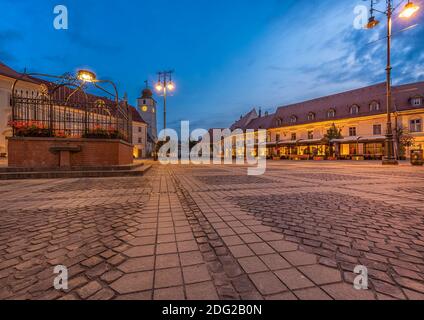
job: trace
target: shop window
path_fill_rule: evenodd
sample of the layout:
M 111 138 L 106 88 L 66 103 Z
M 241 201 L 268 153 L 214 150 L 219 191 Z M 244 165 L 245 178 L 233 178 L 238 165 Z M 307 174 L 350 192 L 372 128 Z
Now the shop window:
M 382 127 L 379 123 L 378 125 L 373 125 L 373 134 L 376 135 L 381 135 L 382 133 Z
M 422 132 L 422 123 L 421 119 L 412 119 L 414 120 L 410 120 L 410 132 Z
M 350 136 L 352 137 L 357 135 L 356 128 L 357 127 L 350 127 L 349 130 L 349 136 Z

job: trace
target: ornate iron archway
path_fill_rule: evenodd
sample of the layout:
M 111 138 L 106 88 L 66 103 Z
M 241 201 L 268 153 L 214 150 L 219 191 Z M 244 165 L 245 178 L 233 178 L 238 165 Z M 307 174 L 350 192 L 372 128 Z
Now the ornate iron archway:
M 132 113 L 127 101 L 120 101 L 116 85 L 108 80 L 98 80 L 93 72 L 82 70 L 76 75 L 66 74 L 62 76 L 57 76 L 35 73 L 23 73 L 20 78 L 16 79 L 12 88 L 12 114 L 10 124 L 13 130 L 13 136 L 49 137 L 66 138 L 96 138 L 119 139 L 132 143 Z M 37 90 L 21 90 L 18 85 L 20 81 L 31 82 L 39 86 Z M 87 93 L 91 86 L 93 90 L 98 90 L 110 97 L 107 97 Z M 102 85 L 110 85 L 113 89 L 112 93 Z

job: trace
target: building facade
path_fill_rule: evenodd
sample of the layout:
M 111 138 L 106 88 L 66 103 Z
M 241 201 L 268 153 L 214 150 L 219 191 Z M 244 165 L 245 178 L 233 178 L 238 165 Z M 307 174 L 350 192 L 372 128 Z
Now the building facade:
M 252 111 L 232 125 L 230 129 L 254 130 L 267 129 L 267 157 L 286 159 L 322 159 L 327 158 L 350 159 L 381 159 L 384 154 L 384 143 L 387 125 L 385 84 L 378 84 L 372 86 L 285 106 L 279 107 L 274 114 L 262 116 L 258 115 L 252 119 Z M 392 119 L 395 142 L 396 154 L 403 158 L 409 156 L 411 149 L 424 148 L 424 134 L 423 130 L 424 112 L 424 82 L 420 82 L 393 87 L 393 108 Z M 234 149 L 233 154 L 243 154 L 244 151 Z M 340 134 L 333 136 L 328 134 L 335 131 Z
M 12 129 L 9 125 L 12 113 L 12 87 L 15 80 L 21 78 L 22 75 L 0 62 L 0 157 L 7 157 L 7 152 L 8 148 L 7 137 L 12 136 Z M 73 96 L 77 101 L 73 101 L 72 107 L 54 106 L 55 121 L 59 123 L 60 119 L 63 127 L 54 129 L 63 131 L 63 135 L 72 134 L 82 134 L 84 129 L 80 120 L 85 116 L 83 110 L 78 107 L 78 95 Z M 147 153 L 147 124 L 136 109 L 129 105 L 132 118 L 132 138 L 134 146 L 134 157 L 139 158 L 146 157 Z M 42 80 L 31 77 L 24 77 L 17 85 L 15 89 L 17 95 L 24 98 L 39 97 L 44 94 L 47 90 L 48 83 Z M 101 125 L 107 123 L 111 116 L 110 114 L 99 112 L 91 113 L 87 115 L 88 122 L 92 123 Z M 88 94 L 87 98 L 90 102 L 99 106 L 98 110 L 107 110 L 108 99 Z M 39 121 L 43 108 L 38 108 L 36 114 L 28 115 L 27 120 Z M 63 87 L 55 93 L 59 96 L 67 94 L 66 90 L 70 90 L 69 88 Z

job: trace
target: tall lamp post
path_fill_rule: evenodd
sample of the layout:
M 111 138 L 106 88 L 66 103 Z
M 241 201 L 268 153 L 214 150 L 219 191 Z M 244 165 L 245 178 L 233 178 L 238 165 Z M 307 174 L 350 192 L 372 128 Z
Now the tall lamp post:
M 172 82 L 172 77 L 173 71 L 165 71 L 161 72 L 158 72 L 158 81 L 155 87 L 156 91 L 164 96 L 164 129 L 168 128 L 167 127 L 166 122 L 166 104 L 167 96 L 168 92 L 171 92 L 175 90 L 175 85 L 173 81 Z
M 378 12 L 387 16 L 387 65 L 386 69 L 387 75 L 386 85 L 387 111 L 387 128 L 385 144 L 385 154 L 383 160 L 383 165 L 397 165 L 398 163 L 395 155 L 391 116 L 392 108 L 392 98 L 391 75 L 392 68 L 391 63 L 391 49 L 392 27 L 392 19 L 395 12 L 401 5 L 405 1 L 402 1 L 399 5 L 395 7 L 392 0 L 386 0 L 386 11 L 381 11 L 374 8 L 374 7 L 378 2 L 378 0 L 371 0 L 371 15 L 368 23 L 366 26 L 367 29 L 371 29 L 377 26 L 380 22 L 374 17 L 374 12 Z M 400 18 L 409 18 L 419 10 L 419 6 L 416 5 L 409 0 L 399 15 Z

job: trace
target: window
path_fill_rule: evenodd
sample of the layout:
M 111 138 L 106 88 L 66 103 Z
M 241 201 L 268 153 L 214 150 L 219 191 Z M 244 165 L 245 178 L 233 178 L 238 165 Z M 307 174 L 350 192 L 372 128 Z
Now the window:
M 296 123 L 297 122 L 297 118 L 294 114 L 292 117 L 291 115 L 290 122 L 292 123 Z
M 279 117 L 276 121 L 276 126 L 279 127 L 282 125 L 282 119 L 280 118 Z
M 142 128 L 140 127 L 138 127 L 138 132 L 141 133 L 142 132 Z
M 138 138 L 138 143 L 141 144 L 142 142 L 142 138 Z
M 281 141 L 280 138 L 281 138 L 280 134 L 276 134 L 276 140 L 277 142 Z
M 315 120 L 316 116 L 315 113 L 311 112 L 308 114 L 308 120 L 311 121 Z
M 371 113 L 373 111 L 379 111 L 380 109 L 380 103 L 376 101 L 373 101 L 370 105 L 370 109 Z
M 350 110 L 350 114 L 355 115 L 359 113 L 359 107 L 358 105 L 355 105 L 351 106 Z
M 297 136 L 296 133 L 292 133 L 291 136 L 291 140 L 296 141 L 297 140 Z
M 310 140 L 314 139 L 314 133 L 311 129 L 309 132 L 308 130 L 308 139 Z
M 330 109 L 329 111 L 328 109 L 327 116 L 329 118 L 334 118 L 336 114 L 336 113 L 335 109 Z
M 381 135 L 382 133 L 382 127 L 379 123 L 379 125 L 373 125 L 373 134 L 376 135 Z
M 411 105 L 414 106 L 421 106 L 423 101 L 423 98 L 421 97 L 415 97 L 411 99 Z
M 350 127 L 349 130 L 349 136 L 353 137 L 356 136 L 356 127 Z
M 414 120 L 410 120 L 410 132 L 422 132 L 422 123 L 421 119 L 412 119 Z

